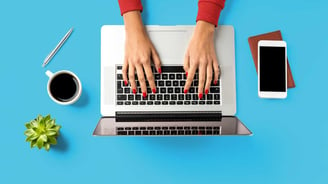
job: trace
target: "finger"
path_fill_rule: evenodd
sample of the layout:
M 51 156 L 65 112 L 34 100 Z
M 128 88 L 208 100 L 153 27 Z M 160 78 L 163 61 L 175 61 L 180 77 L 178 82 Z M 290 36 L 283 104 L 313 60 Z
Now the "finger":
M 129 67 L 129 80 L 132 90 L 132 91 L 135 95 L 137 91 L 137 88 L 135 80 L 135 68 L 134 66 L 130 64 Z
M 161 66 L 161 62 L 157 52 L 154 47 L 152 50 L 152 57 L 155 67 L 157 71 L 157 72 L 161 74 L 162 73 Z
M 153 93 L 156 93 L 156 87 L 155 83 L 154 78 L 150 64 L 146 64 L 144 65 L 143 65 L 146 75 L 147 79 L 149 83 L 150 87 L 151 88 Z
M 141 88 L 143 96 L 144 97 L 148 96 L 147 95 L 147 91 L 146 82 L 145 76 L 144 74 L 142 65 L 138 64 L 139 65 L 136 65 L 137 74 L 138 78 Z
M 214 76 L 213 80 L 214 80 L 213 84 L 216 85 L 217 85 L 218 80 L 220 75 L 220 69 L 218 63 L 218 61 L 216 57 L 214 57 L 213 60 L 213 65 L 212 63 L 214 72 Z
M 128 85 L 128 81 L 127 83 L 128 79 L 127 74 L 129 65 L 128 62 L 127 57 L 125 57 L 124 60 L 123 68 L 122 69 L 122 73 L 124 84 L 126 87 Z
M 207 64 L 206 79 L 205 92 L 206 96 L 209 92 L 209 91 L 211 84 L 213 76 L 213 68 L 212 64 Z
M 189 61 L 190 57 L 189 56 L 189 52 L 187 51 L 184 58 L 184 70 L 186 74 L 186 76 L 188 76 L 189 66 Z
M 199 66 L 199 79 L 198 92 L 199 98 L 200 100 L 203 96 L 204 87 L 205 83 L 206 68 L 206 64 L 204 63 L 207 63 L 203 61 Z
M 188 71 L 189 74 L 188 74 L 186 82 L 184 89 L 184 91 L 185 95 L 188 91 L 190 87 L 194 77 L 195 73 L 197 69 L 198 65 L 194 64 L 196 65 L 192 65 L 190 69 Z

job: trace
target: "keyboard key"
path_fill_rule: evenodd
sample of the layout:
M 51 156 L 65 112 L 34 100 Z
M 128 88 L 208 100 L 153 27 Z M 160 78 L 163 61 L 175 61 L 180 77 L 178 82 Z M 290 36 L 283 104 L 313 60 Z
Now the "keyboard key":
M 117 95 L 117 100 L 127 100 L 127 96 L 125 95 Z
M 117 74 L 117 80 L 122 80 L 123 78 L 122 74 Z
M 158 84 L 160 86 L 164 86 L 164 81 L 159 81 Z
M 220 94 L 214 94 L 214 100 L 220 100 Z
M 160 80 L 160 74 L 156 74 L 154 75 L 155 79 L 156 80 Z
M 150 131 L 149 134 L 151 135 L 155 135 L 157 133 L 154 131 Z
M 123 105 L 123 102 L 122 101 L 118 101 L 117 104 L 118 105 Z
M 117 131 L 117 135 L 127 135 L 127 131 Z
M 172 84 L 172 82 L 171 81 L 167 81 L 165 82 L 166 86 L 171 86 Z
M 163 73 L 169 72 L 172 73 L 179 73 L 184 72 L 184 70 L 182 66 L 162 66 L 161 68 Z
M 141 100 L 141 95 L 135 95 L 135 100 Z
M 184 135 L 184 131 L 183 130 L 179 130 L 178 133 L 178 135 Z
M 180 100 L 184 100 L 184 94 L 179 94 L 178 98 L 179 97 L 178 99 Z
M 162 74 L 162 79 L 164 79 L 164 80 L 168 79 L 168 75 L 166 74 Z
M 164 133 L 164 135 L 170 135 L 170 131 L 169 130 L 165 130 Z
M 192 135 L 198 135 L 198 131 L 196 130 L 192 130 Z
M 175 130 L 171 130 L 171 135 L 177 135 L 177 131 Z
M 206 101 L 206 104 L 209 105 L 213 104 L 213 101 Z
M 193 100 L 198 100 L 198 95 L 196 94 L 191 95 L 193 96 Z
M 129 130 L 128 135 L 134 135 L 135 132 L 134 131 L 130 131 Z
M 178 87 L 174 88 L 174 90 L 176 94 L 180 93 L 180 88 L 176 88 Z
M 153 94 L 151 94 L 149 98 L 149 100 L 155 100 L 156 98 L 157 97 Z
M 134 101 L 133 100 L 132 105 L 138 105 L 138 101 Z
M 133 127 L 132 130 L 139 130 L 139 127 Z
M 169 104 L 171 105 L 175 105 L 177 103 L 174 101 L 170 101 Z
M 162 105 L 168 105 L 168 101 L 162 101 Z
M 194 87 L 190 87 L 189 89 L 189 93 L 195 93 L 195 88 Z
M 141 135 L 141 131 L 135 131 L 135 135 Z
M 134 100 L 134 95 L 128 95 L 128 100 Z
M 214 130 L 213 133 L 215 135 L 220 135 L 220 131 L 216 130 Z
M 157 100 L 163 100 L 163 95 L 161 94 L 157 94 Z
M 175 79 L 175 74 L 169 74 L 169 79 Z
M 207 94 L 206 97 L 207 100 L 213 100 L 213 95 L 211 94 Z
M 147 94 L 151 94 L 152 92 L 153 91 L 149 88 L 147 88 Z
M 117 70 L 122 70 L 122 66 L 117 66 Z
M 177 80 L 182 79 L 182 74 L 176 74 L 176 79 L 179 79 Z
M 173 86 L 179 86 L 179 82 L 177 81 L 173 81 Z
M 177 105 L 183 105 L 183 101 L 179 101 L 178 100 Z
M 163 130 L 168 130 L 170 128 L 166 127 L 162 127 Z
M 173 93 L 173 88 L 168 88 L 167 92 L 169 93 Z
M 147 101 L 147 105 L 153 105 L 153 101 Z
M 159 130 L 155 132 L 157 133 L 155 134 L 159 135 L 163 135 L 163 131 Z
M 117 93 L 122 94 L 123 92 L 123 88 L 118 88 L 117 91 Z
M 160 105 L 162 103 L 159 101 L 155 101 L 155 105 Z
M 126 101 L 125 104 L 126 105 L 131 105 L 131 102 L 130 101 Z
M 190 105 L 190 101 L 184 101 L 185 106 L 186 105 Z
M 210 90 L 211 93 L 220 93 L 220 88 L 218 87 L 211 87 Z
M 171 100 L 177 100 L 177 95 L 175 94 L 171 94 Z
M 201 105 L 204 105 L 205 103 L 205 101 L 199 101 L 200 106 Z
M 140 101 L 140 105 L 146 105 L 146 101 Z
M 191 131 L 190 130 L 186 130 L 185 133 L 185 135 L 191 135 Z
M 117 88 L 122 88 L 121 81 L 117 81 Z
M 147 131 L 142 131 L 142 135 L 149 135 L 149 132 Z
M 166 93 L 166 88 L 160 88 L 160 93 Z
M 161 127 L 156 127 L 153 129 L 157 130 L 161 130 Z
M 124 89 L 124 93 L 129 94 L 130 93 L 130 89 L 131 88 L 127 87 L 125 88 Z
M 196 80 L 193 82 L 193 86 L 198 86 L 199 84 L 198 80 Z
M 164 94 L 164 100 L 170 100 L 170 95 L 166 94 L 165 96 Z
M 191 95 L 190 94 L 186 94 L 185 96 L 186 100 L 191 100 Z
M 180 81 L 180 86 L 185 86 L 185 81 Z
M 192 105 L 197 105 L 198 103 L 198 101 L 192 101 Z
M 219 105 L 220 103 L 220 101 L 214 101 L 215 106 L 216 105 Z

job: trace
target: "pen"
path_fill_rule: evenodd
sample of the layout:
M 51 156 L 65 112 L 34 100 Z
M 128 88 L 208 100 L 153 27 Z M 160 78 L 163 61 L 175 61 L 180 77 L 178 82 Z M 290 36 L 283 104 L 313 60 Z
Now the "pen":
M 73 28 L 71 28 L 60 41 L 57 45 L 45 59 L 42 65 L 42 67 L 45 67 L 50 61 L 53 57 L 58 51 L 69 37 L 71 34 L 73 30 Z

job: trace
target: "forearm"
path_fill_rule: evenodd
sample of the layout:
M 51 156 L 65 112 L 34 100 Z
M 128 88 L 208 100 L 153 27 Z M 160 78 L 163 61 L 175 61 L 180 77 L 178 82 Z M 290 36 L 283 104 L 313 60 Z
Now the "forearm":
M 125 26 L 125 29 L 127 33 L 134 32 L 144 32 L 144 26 L 142 21 L 142 17 L 141 16 L 140 11 L 130 11 L 128 12 L 123 14 L 123 18 Z

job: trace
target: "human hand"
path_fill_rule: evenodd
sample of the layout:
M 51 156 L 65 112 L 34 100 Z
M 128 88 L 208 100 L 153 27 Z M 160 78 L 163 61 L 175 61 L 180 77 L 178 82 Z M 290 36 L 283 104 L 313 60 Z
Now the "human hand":
M 212 24 L 201 20 L 196 23 L 196 26 L 194 32 L 185 55 L 184 64 L 184 69 L 186 73 L 187 79 L 184 89 L 184 93 L 187 93 L 190 87 L 197 69 L 198 69 L 199 80 L 198 93 L 199 99 L 203 98 L 204 85 L 205 87 L 205 94 L 208 94 L 211 85 L 212 77 L 214 81 L 213 84 L 216 85 L 219 77 L 219 67 L 214 45 L 214 38 L 215 26 Z M 213 69 L 214 71 L 214 79 L 213 76 Z
M 136 94 L 137 92 L 137 87 L 135 79 L 135 71 L 137 71 L 138 80 L 140 84 L 143 96 L 143 97 L 147 97 L 147 89 L 145 75 L 146 73 L 146 76 L 153 93 L 156 93 L 156 87 L 151 67 L 151 57 L 158 73 L 161 73 L 161 63 L 158 55 L 154 47 L 149 38 L 142 22 L 141 16 L 139 11 L 132 11 L 124 14 L 123 16 L 125 24 L 126 33 L 125 52 L 125 56 L 122 71 L 124 83 L 126 85 L 128 85 L 128 80 L 129 80 L 133 93 Z

